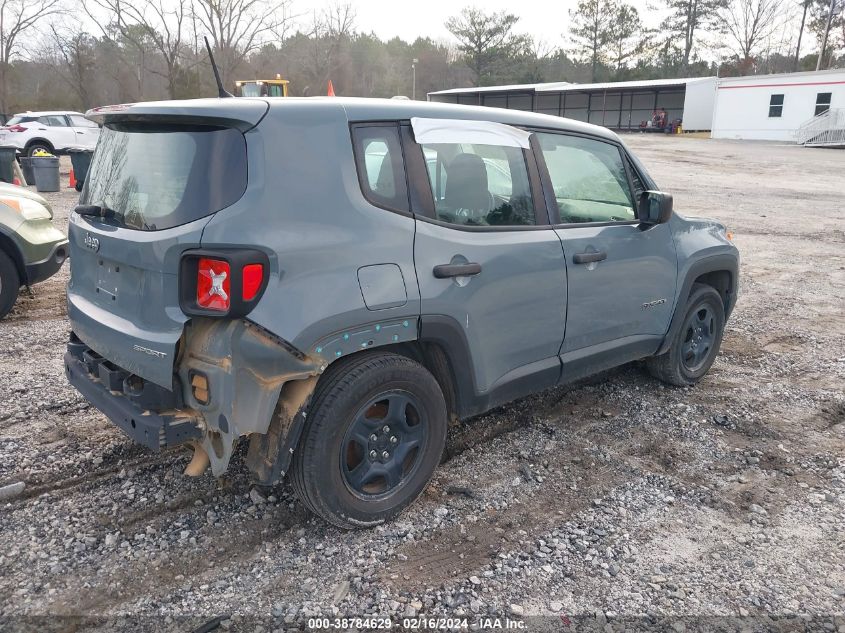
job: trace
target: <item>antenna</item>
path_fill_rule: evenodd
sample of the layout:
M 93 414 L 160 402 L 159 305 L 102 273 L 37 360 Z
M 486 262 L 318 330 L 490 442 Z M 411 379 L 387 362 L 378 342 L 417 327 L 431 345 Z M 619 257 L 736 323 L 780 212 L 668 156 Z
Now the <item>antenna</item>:
M 233 95 L 225 90 L 221 80 L 220 75 L 211 50 L 207 37 L 203 37 L 207 49 L 210 61 L 217 85 L 218 89 L 218 98 L 224 98 L 233 97 Z

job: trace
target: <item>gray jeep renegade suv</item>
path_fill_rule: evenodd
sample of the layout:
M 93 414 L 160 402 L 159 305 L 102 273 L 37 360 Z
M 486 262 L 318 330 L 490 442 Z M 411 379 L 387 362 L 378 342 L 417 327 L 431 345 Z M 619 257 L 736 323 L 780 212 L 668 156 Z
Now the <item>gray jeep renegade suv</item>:
M 655 376 L 673 385 L 693 385 L 711 368 L 737 294 L 738 253 L 719 223 L 673 216 L 671 196 L 662 192 L 616 135 L 602 128 L 556 117 L 513 111 L 393 100 L 289 99 L 211 99 L 116 106 L 88 113 L 105 125 L 68 232 L 73 266 L 67 293 L 72 332 L 65 360 L 68 381 L 129 436 L 156 451 L 185 443 L 195 448 L 187 472 L 223 474 L 241 437 L 248 441 L 247 465 L 265 485 L 289 475 L 303 503 L 330 522 L 345 527 L 374 525 L 394 517 L 420 494 L 441 458 L 449 420 L 467 418 L 506 402 L 637 359 L 644 359 Z

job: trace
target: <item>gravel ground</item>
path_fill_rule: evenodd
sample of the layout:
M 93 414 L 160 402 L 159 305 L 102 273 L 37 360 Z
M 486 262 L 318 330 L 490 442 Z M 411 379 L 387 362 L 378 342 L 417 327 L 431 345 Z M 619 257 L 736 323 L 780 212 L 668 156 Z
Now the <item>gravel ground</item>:
M 693 389 L 664 388 L 634 363 L 571 387 L 552 390 L 452 428 L 446 460 L 423 497 L 394 523 L 367 531 L 345 532 L 328 526 L 307 513 L 284 483 L 270 489 L 253 487 L 238 458 L 224 479 L 182 477 L 188 452 L 154 454 L 133 444 L 67 385 L 61 372 L 67 329 L 63 292 L 69 269 L 25 293 L 0 330 L 0 485 L 25 482 L 26 490 L 0 503 L 0 630 L 190 630 L 223 615 L 221 630 L 275 631 L 308 626 L 309 617 L 384 616 L 398 628 L 408 616 L 465 618 L 470 629 L 493 623 L 483 616 L 507 617 L 534 630 L 845 630 L 845 152 L 770 144 L 727 142 L 689 138 L 630 136 L 627 140 L 684 214 L 714 217 L 728 224 L 742 253 L 741 295 L 713 370 Z M 76 194 L 68 190 L 49 195 L 62 229 Z

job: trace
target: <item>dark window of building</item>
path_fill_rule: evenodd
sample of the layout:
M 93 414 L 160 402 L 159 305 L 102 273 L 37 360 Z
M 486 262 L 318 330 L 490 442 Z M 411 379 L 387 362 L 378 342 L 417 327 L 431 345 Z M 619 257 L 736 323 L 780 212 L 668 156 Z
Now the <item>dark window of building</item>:
M 772 94 L 770 98 L 769 113 L 769 118 L 780 118 L 782 115 L 784 99 L 784 94 Z
M 817 93 L 815 109 L 814 115 L 817 116 L 825 112 L 830 109 L 831 101 L 832 97 L 832 93 L 829 92 L 825 93 Z

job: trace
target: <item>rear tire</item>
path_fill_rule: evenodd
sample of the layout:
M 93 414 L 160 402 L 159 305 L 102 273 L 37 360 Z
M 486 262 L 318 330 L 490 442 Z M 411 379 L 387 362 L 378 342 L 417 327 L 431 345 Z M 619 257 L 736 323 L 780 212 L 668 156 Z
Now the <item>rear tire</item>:
M 42 149 L 46 151 L 51 154 L 54 154 L 54 149 L 51 144 L 45 141 L 35 141 L 26 146 L 26 155 L 31 158 L 38 149 Z
M 395 517 L 416 499 L 430 480 L 444 450 L 447 427 L 447 411 L 443 394 L 434 377 L 420 364 L 408 358 L 391 353 L 365 352 L 331 366 L 318 383 L 292 466 L 292 482 L 298 496 L 309 509 L 334 525 L 347 529 L 377 525 Z
M 0 250 L 0 319 L 4 318 L 11 310 L 16 301 L 21 284 L 17 269 L 12 259 L 4 251 Z
M 662 381 L 675 386 L 691 386 L 700 381 L 711 367 L 718 353 L 722 339 L 725 323 L 724 305 L 720 295 L 713 287 L 702 284 L 693 284 L 680 327 L 670 345 L 670 349 L 662 355 L 647 359 L 646 366 L 652 375 Z

